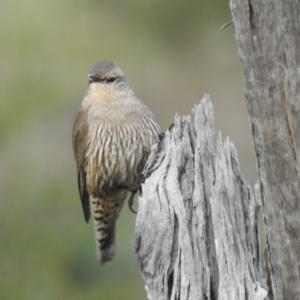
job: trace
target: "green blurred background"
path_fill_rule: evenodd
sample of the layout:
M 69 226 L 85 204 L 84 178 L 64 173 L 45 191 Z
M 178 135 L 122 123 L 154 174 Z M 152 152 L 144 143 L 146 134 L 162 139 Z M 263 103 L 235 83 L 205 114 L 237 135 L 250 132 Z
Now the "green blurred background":
M 216 120 L 216 132 L 221 131 L 223 137 L 229 136 L 237 147 L 243 175 L 253 184 L 257 176 L 240 67 L 234 40 L 232 26 L 218 33 L 220 27 L 231 20 L 227 1 L 216 0 L 188 1 L 184 0 L 162 1 L 149 1 L 43 0 L 11 1 L 1 0 L 0 5 L 0 224 L 0 299 L 146 299 L 143 282 L 138 270 L 132 248 L 135 217 L 125 205 L 117 226 L 117 253 L 114 261 L 102 268 L 97 265 L 92 224 L 85 224 L 77 189 L 74 160 L 71 145 L 71 133 L 74 117 L 87 88 L 87 72 L 92 64 L 103 59 L 113 60 L 123 69 L 131 86 L 155 114 L 163 130 L 171 123 L 175 114 L 189 114 L 194 104 L 199 102 L 204 93 L 209 93 L 214 104 Z

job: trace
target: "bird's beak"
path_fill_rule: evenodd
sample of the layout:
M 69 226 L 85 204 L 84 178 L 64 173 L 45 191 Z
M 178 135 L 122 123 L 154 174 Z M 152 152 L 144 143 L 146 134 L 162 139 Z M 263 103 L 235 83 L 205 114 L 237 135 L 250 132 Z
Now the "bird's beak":
M 102 81 L 100 77 L 95 75 L 89 75 L 89 83 L 95 82 L 99 82 Z

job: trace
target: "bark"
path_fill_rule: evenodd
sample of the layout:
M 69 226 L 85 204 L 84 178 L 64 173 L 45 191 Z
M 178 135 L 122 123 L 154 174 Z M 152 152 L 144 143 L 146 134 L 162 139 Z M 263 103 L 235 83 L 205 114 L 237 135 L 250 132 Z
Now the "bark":
M 205 96 L 200 105 L 195 106 L 191 117 L 175 117 L 175 125 L 171 132 L 167 132 L 160 152 L 157 145 L 153 148 L 145 170 L 151 174 L 143 186 L 140 198 L 135 230 L 134 247 L 139 267 L 145 283 L 148 299 L 158 300 L 163 299 L 207 299 L 253 299 L 260 300 L 265 299 L 267 293 L 261 276 L 257 219 L 260 206 L 260 188 L 257 183 L 255 196 L 240 172 L 236 149 L 228 138 L 223 142 L 219 135 L 215 152 L 214 145 L 214 118 L 212 105 L 209 97 Z
M 231 9 L 237 45 L 243 71 L 245 90 L 257 159 L 267 238 L 267 254 L 269 297 L 276 299 L 300 299 L 300 156 L 300 24 L 300 2 L 296 0 L 230 0 Z

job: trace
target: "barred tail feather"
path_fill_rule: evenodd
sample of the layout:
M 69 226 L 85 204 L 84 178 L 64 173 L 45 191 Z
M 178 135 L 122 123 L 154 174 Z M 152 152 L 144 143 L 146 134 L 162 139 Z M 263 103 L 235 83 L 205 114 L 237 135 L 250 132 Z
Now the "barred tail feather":
M 115 228 L 116 220 L 113 220 L 112 223 L 107 231 L 103 232 L 95 230 L 96 248 L 97 246 L 96 252 L 97 250 L 97 259 L 100 265 L 102 265 L 110 261 L 114 258 L 115 252 Z
M 115 207 L 116 200 L 116 196 L 108 196 L 104 198 L 96 198 L 90 197 L 90 203 L 91 213 L 93 217 L 95 234 L 95 239 L 97 250 L 97 256 L 99 264 L 101 265 L 113 259 L 115 251 L 115 236 L 116 214 L 116 205 Z

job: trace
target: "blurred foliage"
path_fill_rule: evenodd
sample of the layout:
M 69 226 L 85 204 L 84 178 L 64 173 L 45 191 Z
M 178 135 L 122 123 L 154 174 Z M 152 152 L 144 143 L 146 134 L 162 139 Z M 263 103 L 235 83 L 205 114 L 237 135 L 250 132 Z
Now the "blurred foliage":
M 231 19 L 226 1 L 217 0 L 203 1 L 146 1 L 88 0 L 84 1 L 30 0 L 24 2 L 3 0 L 0 4 L 0 149 L 0 261 L 2 273 L 0 281 L 0 299 L 146 299 L 143 283 L 136 264 L 132 248 L 135 216 L 125 206 L 117 226 L 117 252 L 115 260 L 110 264 L 100 268 L 96 261 L 92 225 L 85 225 L 76 184 L 75 166 L 71 145 L 71 130 L 74 117 L 87 86 L 87 72 L 90 66 L 98 60 L 109 59 L 116 61 L 125 72 L 132 87 L 154 112 L 162 128 L 166 128 L 172 120 L 175 113 L 185 114 L 189 113 L 193 103 L 198 102 L 205 91 L 209 92 L 215 104 L 217 127 L 231 136 L 241 150 L 242 164 L 251 179 L 256 176 L 245 105 L 242 94 L 242 82 L 231 28 L 219 35 L 216 30 Z

